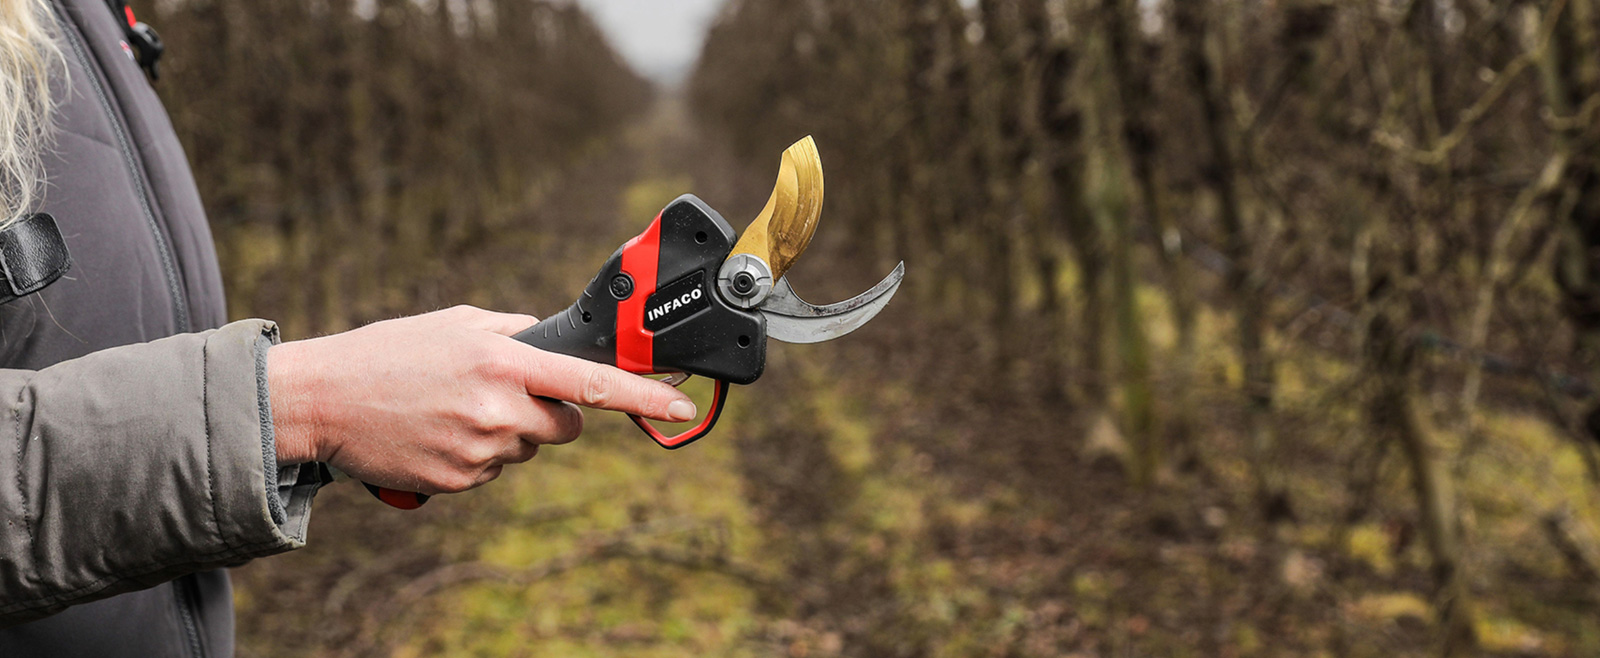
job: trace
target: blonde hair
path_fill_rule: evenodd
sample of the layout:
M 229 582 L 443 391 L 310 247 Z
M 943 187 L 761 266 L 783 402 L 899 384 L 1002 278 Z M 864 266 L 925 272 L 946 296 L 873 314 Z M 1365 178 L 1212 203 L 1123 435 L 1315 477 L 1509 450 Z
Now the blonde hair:
M 43 176 L 42 153 L 49 147 L 52 132 L 49 72 L 63 59 L 54 37 L 55 23 L 47 0 L 0 0 L 0 230 L 35 212 L 42 196 Z

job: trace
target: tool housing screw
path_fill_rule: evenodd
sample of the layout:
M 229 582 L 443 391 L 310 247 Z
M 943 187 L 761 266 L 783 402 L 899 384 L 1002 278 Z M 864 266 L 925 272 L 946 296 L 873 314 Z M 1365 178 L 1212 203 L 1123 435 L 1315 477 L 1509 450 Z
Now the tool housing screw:
M 611 279 L 609 287 L 611 293 L 617 300 L 624 300 L 631 296 L 634 289 L 634 283 L 630 275 L 626 273 L 619 273 Z

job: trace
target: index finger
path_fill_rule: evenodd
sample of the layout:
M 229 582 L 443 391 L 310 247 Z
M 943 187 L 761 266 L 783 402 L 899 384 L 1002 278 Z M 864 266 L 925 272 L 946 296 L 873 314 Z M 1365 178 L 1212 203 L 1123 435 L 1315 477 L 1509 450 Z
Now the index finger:
M 535 355 L 524 370 L 524 384 L 529 395 L 545 396 L 592 408 L 619 411 L 665 422 L 681 422 L 692 420 L 696 414 L 695 406 L 688 396 L 667 384 L 623 371 L 614 367 L 556 353 L 530 348 Z

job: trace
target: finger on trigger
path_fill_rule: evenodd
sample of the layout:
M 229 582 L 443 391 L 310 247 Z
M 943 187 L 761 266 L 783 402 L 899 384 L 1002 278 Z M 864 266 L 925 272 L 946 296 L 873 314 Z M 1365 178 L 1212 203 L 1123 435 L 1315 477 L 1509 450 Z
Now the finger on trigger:
M 526 386 L 529 394 L 552 397 L 586 407 L 624 412 L 662 421 L 685 420 L 668 413 L 673 402 L 681 401 L 692 407 L 692 403 L 686 395 L 669 385 L 609 366 L 555 353 L 537 351 L 526 372 Z

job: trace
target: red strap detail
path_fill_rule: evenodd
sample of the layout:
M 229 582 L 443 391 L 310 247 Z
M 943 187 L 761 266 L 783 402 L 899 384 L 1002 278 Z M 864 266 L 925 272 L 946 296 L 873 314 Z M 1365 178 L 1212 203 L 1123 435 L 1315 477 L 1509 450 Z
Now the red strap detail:
M 646 420 L 639 416 L 629 414 L 630 419 L 657 443 L 666 449 L 676 449 L 703 437 L 710 432 L 719 418 L 726 398 L 729 384 L 725 381 L 717 380 L 712 406 L 700 424 L 693 429 L 672 437 L 666 437 Z
M 661 218 L 659 213 L 647 230 L 627 243 L 623 248 L 620 269 L 632 278 L 634 285 L 632 295 L 618 303 L 616 335 L 616 364 L 618 368 L 637 374 L 651 374 L 655 372 L 653 365 L 653 333 L 643 326 L 648 298 L 656 291 L 659 260 Z
M 124 13 L 129 27 L 135 27 L 137 23 L 133 9 L 129 6 L 124 6 Z

